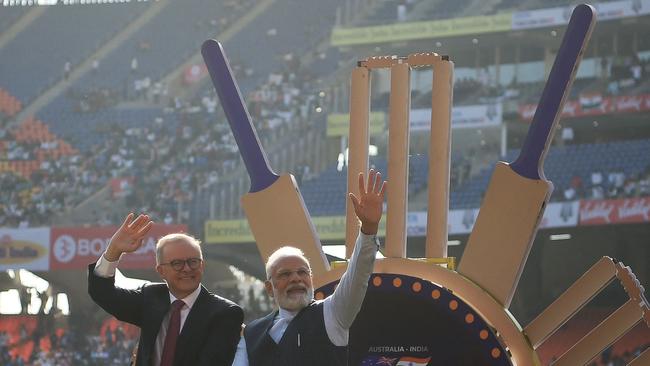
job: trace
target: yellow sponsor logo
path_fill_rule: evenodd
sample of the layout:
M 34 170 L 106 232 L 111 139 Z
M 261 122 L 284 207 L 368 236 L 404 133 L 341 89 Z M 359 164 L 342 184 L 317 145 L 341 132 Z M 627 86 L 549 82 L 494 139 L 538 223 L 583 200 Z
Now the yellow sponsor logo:
M 205 241 L 209 244 L 253 243 L 255 241 L 247 221 L 243 219 L 241 220 L 213 220 L 205 222 Z M 313 217 L 312 221 L 321 240 L 345 240 L 345 216 L 321 216 L 319 217 Z M 385 236 L 385 220 L 382 218 L 379 229 L 378 236 Z
M 328 137 L 343 136 L 349 136 L 349 114 L 345 113 L 332 113 L 327 115 L 327 131 L 326 133 Z M 386 118 L 384 112 L 371 112 L 369 115 L 369 134 L 377 134 L 384 131 Z
M 224 243 L 247 243 L 254 242 L 253 236 L 247 221 L 245 220 L 212 220 L 210 221 L 206 221 L 204 225 L 205 229 L 205 239 L 207 243 L 223 244 Z
M 379 26 L 348 28 L 334 28 L 330 39 L 332 46 L 344 46 L 392 42 L 446 37 L 507 31 L 512 29 L 512 13 L 508 12 L 487 16 L 477 16 L 452 19 L 401 23 Z
M 13 240 L 10 236 L 6 235 L 0 239 L 0 265 L 9 265 L 27 263 L 32 262 L 46 255 L 46 249 L 39 244 L 27 241 Z

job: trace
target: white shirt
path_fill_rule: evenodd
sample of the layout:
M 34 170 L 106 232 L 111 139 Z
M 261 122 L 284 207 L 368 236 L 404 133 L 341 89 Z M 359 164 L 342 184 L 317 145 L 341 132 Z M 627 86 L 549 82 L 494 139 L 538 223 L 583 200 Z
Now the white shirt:
M 353 253 L 348 266 L 333 294 L 327 297 L 323 302 L 323 312 L 326 331 L 331 342 L 337 346 L 347 346 L 349 338 L 349 329 L 361 307 L 367 289 L 368 281 L 373 269 L 378 243 L 375 235 L 367 235 L 359 232 Z M 297 314 L 280 308 L 269 334 L 276 343 L 280 341 L 291 320 Z M 245 338 L 241 336 L 232 366 L 249 366 Z
M 171 315 L 171 306 L 170 310 L 163 319 L 156 339 L 153 358 L 153 365 L 160 365 L 160 362 L 164 345 L 164 342 Z M 119 259 L 113 263 L 109 261 L 102 255 L 97 262 L 94 271 L 97 276 L 106 278 L 115 276 L 119 262 Z M 197 286 L 195 290 L 185 298 L 181 299 L 185 304 L 181 309 L 180 318 L 180 330 L 182 331 L 184 324 L 191 309 L 199 295 L 201 290 L 201 286 Z M 177 298 L 169 292 L 170 304 L 174 302 Z

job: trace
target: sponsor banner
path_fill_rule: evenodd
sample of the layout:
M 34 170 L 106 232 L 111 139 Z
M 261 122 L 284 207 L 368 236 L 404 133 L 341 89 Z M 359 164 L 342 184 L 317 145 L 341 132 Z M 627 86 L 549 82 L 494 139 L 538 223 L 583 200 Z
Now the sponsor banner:
M 333 29 L 330 41 L 333 46 L 344 46 L 402 41 L 456 36 L 472 34 L 483 34 L 510 30 L 512 19 L 511 13 L 507 12 L 493 15 L 466 17 L 451 19 L 428 21 L 396 23 L 388 25 L 350 28 L 342 28 L 338 27 Z
M 423 211 L 418 212 L 407 212 L 407 236 L 426 236 L 427 217 L 427 213 Z
M 204 222 L 205 243 L 212 244 L 244 243 L 255 242 L 247 220 L 243 219 L 238 220 L 212 220 Z
M 488 16 L 463 17 L 459 18 L 429 21 L 409 22 L 400 22 L 389 25 L 347 28 L 337 27 L 333 29 L 330 40 L 332 46 L 347 46 L 379 43 L 398 42 L 421 39 L 427 39 L 496 32 L 563 26 L 568 24 L 574 6 L 568 6 L 527 11 L 506 12 Z M 599 3 L 594 5 L 597 12 L 597 17 L 599 21 L 641 16 L 650 14 L 650 0 L 625 0 Z
M 619 1 L 605 2 L 593 4 L 597 11 L 597 17 L 598 21 L 617 19 L 628 17 L 633 17 L 650 14 L 650 0 L 629 0 L 625 1 Z
M 600 225 L 650 222 L 650 197 L 628 199 L 555 202 L 547 204 L 539 229 L 573 227 L 580 225 Z M 246 220 L 226 220 L 222 221 L 206 221 L 206 243 L 250 243 L 254 241 Z M 479 212 L 479 208 L 449 210 L 448 217 L 448 234 L 453 235 L 462 235 L 471 233 Z M 312 220 L 322 240 L 343 240 L 345 235 L 345 216 L 328 216 L 326 217 L 313 217 Z M 427 211 L 418 211 L 407 213 L 407 236 L 426 236 Z M 379 236 L 385 236 L 385 222 L 381 220 Z
M 641 198 L 637 198 L 610 200 L 591 200 L 581 201 L 580 206 L 580 214 L 579 221 L 580 225 L 600 225 L 650 222 L 650 197 L 645 197 Z
M 573 7 L 560 7 L 556 8 L 552 8 L 526 11 L 520 11 L 512 13 L 512 30 L 530 29 L 568 24 L 568 23 Z
M 604 97 L 596 95 L 591 95 L 581 96 L 578 101 L 567 101 L 564 106 L 561 116 L 563 118 L 581 117 L 602 115 L 616 113 L 632 113 L 650 111 L 650 94 L 642 94 L 644 95 L 609 97 Z M 518 111 L 520 119 L 528 122 L 532 120 L 537 106 L 536 104 L 527 104 L 529 105 L 520 106 Z
M 578 225 L 578 218 L 580 202 L 578 201 L 569 201 L 565 202 L 556 202 L 547 204 L 542 220 L 539 227 L 540 229 L 547 228 L 574 227 Z
M 479 209 L 477 208 L 473 208 L 469 209 L 464 209 L 450 210 L 448 217 L 448 234 L 452 235 L 456 235 L 469 234 L 471 231 L 478 215 Z
M 246 219 L 239 220 L 220 220 L 206 221 L 205 225 L 206 243 L 213 244 L 244 243 L 251 243 L 255 241 Z M 572 227 L 578 225 L 579 201 L 548 203 L 544 215 L 540 224 L 540 228 Z M 345 216 L 325 216 L 321 217 L 311 217 L 321 240 L 343 240 L 345 236 Z M 478 207 L 469 209 L 462 209 L 450 210 L 448 216 L 448 234 L 453 235 L 463 235 L 471 232 L 479 211 Z M 427 216 L 427 211 L 415 211 L 407 213 L 407 236 L 426 236 Z M 378 235 L 385 236 L 385 221 L 382 217 Z
M 323 216 L 321 217 L 316 217 L 312 218 L 315 227 L 320 239 L 323 240 L 345 240 L 345 216 Z M 385 237 L 385 212 L 380 222 L 377 236 Z
M 213 220 L 205 222 L 205 239 L 206 243 L 213 244 L 250 243 L 255 242 L 253 235 L 246 219 L 239 220 Z M 321 240 L 345 240 L 345 216 L 320 216 L 318 217 L 312 217 L 312 221 Z M 378 236 L 385 236 L 385 214 L 379 226 Z
M 328 137 L 339 136 L 349 136 L 349 113 L 330 113 L 327 117 L 327 130 L 326 134 Z M 386 114 L 383 112 L 371 112 L 369 115 L 369 134 L 377 134 L 382 132 L 385 128 Z
M 568 24 L 574 6 L 561 7 L 526 11 L 520 11 L 512 13 L 512 30 L 517 30 L 556 26 Z M 605 2 L 594 4 L 597 14 L 598 21 L 635 17 L 643 15 L 650 14 L 650 0 L 628 0 L 622 1 Z
M 568 202 L 555 202 L 547 204 L 544 214 L 539 227 L 540 229 L 547 228 L 570 227 L 578 226 L 579 201 L 570 201 Z M 469 209 L 450 210 L 448 217 L 448 234 L 455 235 L 469 234 L 472 230 L 479 212 L 478 208 Z M 423 212 L 425 218 L 427 214 Z
M 0 228 L 0 270 L 15 269 L 24 269 L 32 271 L 45 271 L 49 270 L 49 252 L 50 228 L 30 228 L 20 229 Z
M 496 104 L 482 105 L 474 105 L 455 107 L 452 108 L 452 128 L 481 128 L 491 126 L 497 126 L 501 124 L 503 119 L 502 106 L 501 102 Z M 430 130 L 431 120 L 431 109 L 415 109 L 410 112 L 410 131 L 426 131 Z
M 194 84 L 198 82 L 207 77 L 208 73 L 205 64 L 201 63 L 201 64 L 190 65 L 184 69 L 183 74 L 183 84 L 188 85 Z
M 112 235 L 119 228 L 115 226 L 105 226 L 103 227 L 52 227 L 51 234 L 50 268 L 54 270 L 69 269 L 83 269 L 89 264 L 95 262 L 104 252 Z M 143 246 L 135 252 L 123 256 L 120 261 L 120 268 L 129 269 L 149 269 L 155 266 L 155 244 L 160 237 L 170 233 L 187 231 L 186 225 L 173 225 L 155 224 L 145 238 Z

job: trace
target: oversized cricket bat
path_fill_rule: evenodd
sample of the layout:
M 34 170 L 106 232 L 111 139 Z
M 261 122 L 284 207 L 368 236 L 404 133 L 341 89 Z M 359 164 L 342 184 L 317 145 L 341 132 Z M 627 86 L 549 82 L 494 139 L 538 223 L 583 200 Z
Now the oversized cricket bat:
M 553 188 L 552 182 L 546 180 L 542 168 L 544 159 L 580 60 L 592 31 L 595 20 L 595 11 L 593 7 L 583 4 L 574 9 L 530 127 L 519 156 L 512 165 L 501 161 L 497 164 L 483 200 L 478 217 L 463 254 L 457 271 L 476 283 L 489 293 L 506 308 L 509 306 L 528 255 L 540 221 Z
M 301 248 L 310 260 L 313 273 L 317 275 L 322 274 L 329 270 L 329 264 L 323 251 L 316 231 L 293 176 L 289 173 L 279 176 L 270 168 L 267 157 L 262 148 L 228 61 L 221 44 L 214 40 L 207 40 L 202 46 L 202 54 L 251 180 L 251 190 L 240 199 L 261 255 L 264 261 L 278 248 L 289 245 Z

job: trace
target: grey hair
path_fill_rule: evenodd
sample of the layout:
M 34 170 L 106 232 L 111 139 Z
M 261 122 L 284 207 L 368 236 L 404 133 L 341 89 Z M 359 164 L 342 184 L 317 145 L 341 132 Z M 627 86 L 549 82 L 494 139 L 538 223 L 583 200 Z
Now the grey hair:
M 310 268 L 310 262 L 305 256 L 304 252 L 300 249 L 295 247 L 289 246 L 285 246 L 278 249 L 270 255 L 266 263 L 265 270 L 267 279 L 270 279 L 273 270 L 279 260 L 288 257 L 299 257 L 304 259 Z
M 163 250 L 166 245 L 171 242 L 179 241 L 183 241 L 195 246 L 198 248 L 202 260 L 202 258 L 201 241 L 194 237 L 185 233 L 172 233 L 164 236 L 159 239 L 156 245 L 156 263 L 159 264 L 162 262 L 162 256 Z

